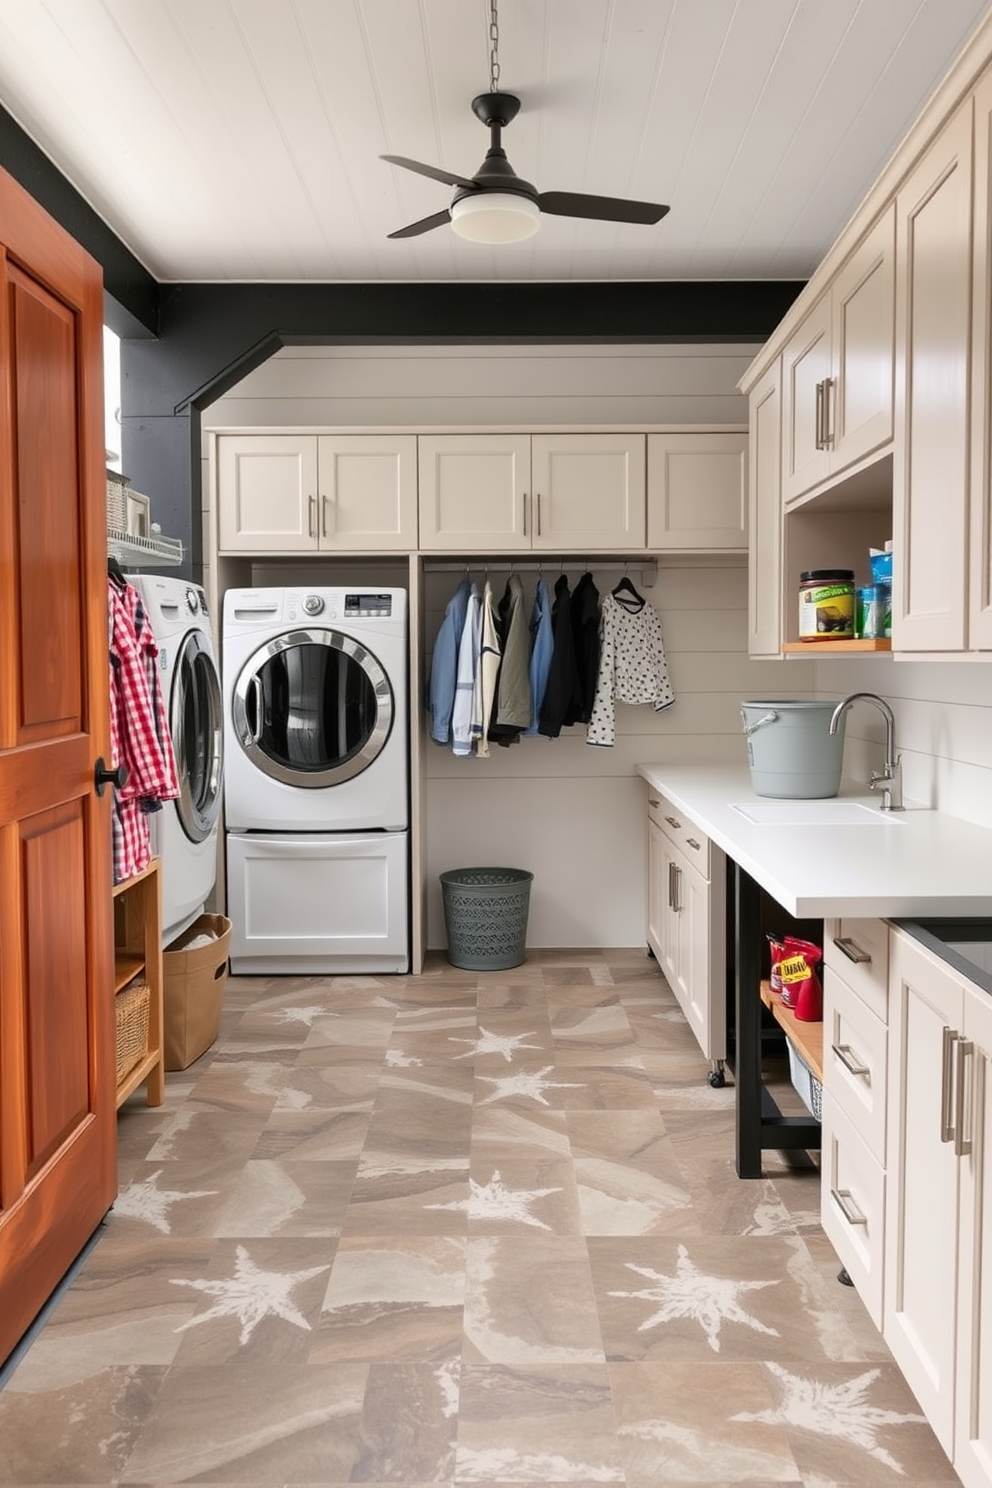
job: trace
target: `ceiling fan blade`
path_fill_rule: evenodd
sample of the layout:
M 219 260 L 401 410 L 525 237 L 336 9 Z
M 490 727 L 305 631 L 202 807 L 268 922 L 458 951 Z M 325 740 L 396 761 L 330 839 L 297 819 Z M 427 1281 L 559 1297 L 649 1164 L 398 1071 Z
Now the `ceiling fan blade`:
M 551 214 L 607 221 L 636 223 L 648 225 L 656 223 L 669 212 L 669 206 L 633 200 L 579 193 L 551 191 L 538 194 L 538 202 L 542 211 Z
M 387 235 L 388 239 L 399 239 L 417 236 L 450 222 L 450 212 L 445 209 L 412 223 Z
M 454 186 L 471 187 L 473 184 L 472 180 L 460 175 L 398 155 L 381 155 L 381 159 L 443 183 Z

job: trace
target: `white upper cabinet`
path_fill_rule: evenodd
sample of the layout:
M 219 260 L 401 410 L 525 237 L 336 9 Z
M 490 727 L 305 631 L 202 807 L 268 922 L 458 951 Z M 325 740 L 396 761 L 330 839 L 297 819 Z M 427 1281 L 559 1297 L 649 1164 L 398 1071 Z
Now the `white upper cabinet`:
M 781 364 L 778 358 L 750 392 L 750 474 L 748 594 L 748 650 L 752 657 L 780 655 L 783 634 L 782 510 L 781 489 Z
M 976 90 L 974 128 L 973 316 L 972 321 L 972 427 L 977 436 L 971 440 L 970 511 L 968 542 L 970 555 L 968 635 L 970 649 L 992 650 L 992 361 L 992 173 L 992 77 L 986 76 Z
M 970 473 L 969 375 L 971 324 L 972 103 L 970 99 L 954 114 L 897 194 L 897 340 L 896 429 L 893 466 L 893 646 L 904 651 L 961 651 L 967 647 L 967 550 Z
M 470 433 L 419 436 L 420 546 L 423 551 L 498 552 L 521 550 L 592 552 L 641 550 L 645 544 L 645 436 L 641 434 L 597 434 L 525 435 Z
M 893 440 L 894 283 L 894 214 L 891 206 L 871 227 L 784 347 L 784 401 L 783 498 L 788 504 L 869 457 L 880 455 Z
M 701 431 L 693 433 L 649 434 L 647 444 L 648 471 L 647 500 L 647 546 L 650 551 L 676 551 L 746 552 L 748 541 L 748 437 L 746 432 Z
M 285 553 L 414 550 L 417 542 L 416 435 L 322 435 L 302 433 L 218 434 L 217 439 L 218 544 L 220 553 Z

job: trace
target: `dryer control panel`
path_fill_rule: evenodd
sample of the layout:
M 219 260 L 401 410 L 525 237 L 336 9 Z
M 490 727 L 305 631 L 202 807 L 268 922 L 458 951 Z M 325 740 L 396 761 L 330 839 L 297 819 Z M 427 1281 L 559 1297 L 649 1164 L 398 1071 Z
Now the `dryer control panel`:
M 365 591 L 360 593 L 346 592 L 344 596 L 344 617 L 391 617 L 393 597 L 390 593 L 374 593 Z

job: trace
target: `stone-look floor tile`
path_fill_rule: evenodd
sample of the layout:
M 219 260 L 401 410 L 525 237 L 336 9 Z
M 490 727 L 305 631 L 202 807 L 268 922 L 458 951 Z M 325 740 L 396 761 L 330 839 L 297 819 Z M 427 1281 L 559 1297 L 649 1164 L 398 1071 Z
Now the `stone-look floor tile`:
M 118 1238 L 130 1236 L 139 1240 L 157 1233 L 177 1237 L 211 1236 L 232 1192 L 244 1173 L 244 1163 L 223 1156 L 218 1159 L 203 1158 L 193 1161 L 169 1161 L 129 1163 L 126 1170 L 119 1167 L 119 1191 L 106 1222 L 108 1234 Z
M 290 1481 L 327 1484 L 348 1483 L 357 1456 L 360 1420 L 369 1366 L 361 1364 L 267 1367 L 263 1358 L 250 1364 L 172 1368 L 159 1394 L 156 1413 L 147 1422 L 126 1465 L 126 1483 L 160 1485 L 192 1481 L 243 1485 L 282 1484 Z
M 203 1108 L 190 1102 L 174 1115 L 148 1151 L 147 1157 L 152 1162 L 177 1160 L 192 1161 L 223 1155 L 232 1160 L 247 1161 L 256 1143 L 265 1118 L 261 1113 L 232 1113 Z
M 923 1417 L 912 1393 L 894 1363 L 865 1366 L 805 1364 L 798 1367 L 766 1362 L 763 1366 L 772 1398 L 772 1406 L 753 1414 L 760 1423 L 785 1432 L 798 1467 L 807 1481 L 831 1477 L 867 1485 L 924 1480 L 951 1483 L 959 1481 Z
M 459 1484 L 592 1482 L 623 1484 L 616 1422 L 606 1369 L 600 1365 L 570 1365 L 522 1368 L 466 1364 L 461 1372 L 456 1479 Z
M 684 1361 L 665 1363 L 623 1363 L 608 1366 L 627 1488 L 655 1488 L 664 1483 L 745 1483 L 751 1485 L 802 1482 L 785 1428 L 758 1418 L 771 1407 L 773 1398 L 761 1363 L 750 1361 L 709 1363 Z
M 34 1390 L 23 1392 L 18 1388 L 17 1372 L 0 1395 L 0 1483 L 7 1485 L 50 1484 L 115 1484 L 121 1480 L 127 1461 L 160 1395 L 166 1371 L 157 1367 L 121 1367 L 104 1369 L 41 1392 Z
M 412 1478 L 437 1483 L 452 1479 L 455 1466 L 460 1364 L 459 1353 L 456 1348 L 447 1359 L 432 1362 L 379 1362 L 371 1364 L 359 1426 L 358 1450 L 351 1474 L 351 1482 L 383 1481 L 404 1484 Z
M 360 1169 L 342 1225 L 342 1238 L 397 1236 L 466 1236 L 468 1228 L 469 1183 L 467 1162 L 452 1163 L 453 1172 L 439 1162 L 436 1168 L 425 1167 L 414 1171 L 385 1162 L 378 1167 L 373 1160 L 364 1170 Z
M 338 1047 L 382 1051 L 388 1046 L 393 1030 L 396 1014 L 393 1010 L 357 1009 L 343 1009 L 315 1020 L 305 1040 L 305 1049 L 311 1053 L 320 1049 L 328 1050 Z
M 566 1050 L 562 1052 L 560 1046 L 555 1059 L 557 1078 L 563 1082 L 562 1104 L 566 1110 L 656 1109 L 656 1102 L 651 1082 L 635 1049 L 631 1046 L 615 1059 L 602 1052 Z
M 309 1354 L 310 1362 L 321 1364 L 344 1360 L 375 1362 L 408 1359 L 437 1362 L 456 1356 L 461 1347 L 465 1290 L 465 1239 L 452 1237 L 414 1238 L 391 1236 L 381 1239 L 347 1238 L 338 1246 Z
M 252 1159 L 243 1167 L 238 1183 L 229 1185 L 227 1202 L 217 1221 L 214 1232 L 217 1237 L 304 1236 L 333 1236 L 339 1233 L 355 1180 L 357 1160 L 319 1163 Z
M 464 1330 L 465 1337 L 464 1358 L 467 1363 L 485 1363 L 527 1368 L 538 1365 L 603 1363 L 605 1359 L 586 1248 L 582 1240 L 530 1234 L 469 1239 L 467 1252 Z
M 514 1158 L 548 1156 L 569 1159 L 571 1150 L 565 1112 L 543 1107 L 532 1101 L 529 1108 L 524 1110 L 510 1102 L 494 1102 L 476 1106 L 473 1115 L 471 1134 L 471 1153 L 473 1160 L 496 1163 Z
M 525 1232 L 541 1232 L 552 1235 L 580 1236 L 581 1224 L 577 1191 L 571 1163 L 560 1159 L 512 1159 L 496 1165 L 476 1157 L 470 1171 L 470 1191 L 467 1206 L 469 1236 L 492 1235 Z
M 343 1105 L 333 1110 L 309 1107 L 301 1110 L 275 1110 L 271 1113 L 252 1153 L 252 1160 L 288 1160 L 300 1162 L 328 1162 L 357 1161 L 365 1144 L 372 1105 L 370 1101 L 348 1107 Z
M 522 1113 L 546 1110 L 564 1110 L 568 1092 L 576 1093 L 576 1099 L 585 1091 L 585 1085 L 582 1077 L 566 1077 L 558 1074 L 555 1061 L 550 1060 L 544 1064 L 533 1064 L 518 1059 L 508 1068 L 495 1067 L 475 1075 L 474 1114 L 498 1107 L 503 1110 L 516 1110 Z

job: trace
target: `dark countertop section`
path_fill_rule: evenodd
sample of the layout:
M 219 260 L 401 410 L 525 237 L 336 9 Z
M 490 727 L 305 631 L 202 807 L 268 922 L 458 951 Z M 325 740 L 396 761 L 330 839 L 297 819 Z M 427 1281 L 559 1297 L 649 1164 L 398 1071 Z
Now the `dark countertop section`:
M 992 918 L 932 918 L 896 919 L 891 922 L 904 930 L 957 972 L 987 993 L 992 994 L 992 972 L 961 951 L 960 947 L 965 944 L 974 945 L 976 949 L 992 945 Z M 992 966 L 992 955 L 986 958 L 986 964 Z

